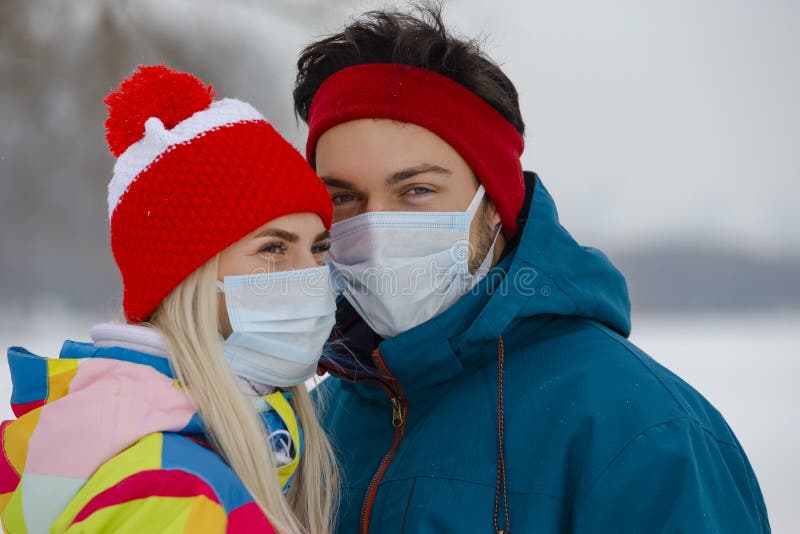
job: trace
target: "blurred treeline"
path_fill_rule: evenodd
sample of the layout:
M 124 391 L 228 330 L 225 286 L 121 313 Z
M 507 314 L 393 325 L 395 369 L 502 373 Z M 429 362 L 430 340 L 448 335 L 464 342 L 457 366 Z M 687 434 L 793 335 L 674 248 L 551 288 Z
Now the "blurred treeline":
M 290 96 L 294 62 L 305 41 L 313 38 L 308 28 L 321 26 L 323 17 L 336 15 L 335 3 L 288 0 L 253 1 L 97 0 L 4 0 L 0 4 L 0 233 L 0 302 L 22 307 L 53 293 L 77 308 L 117 307 L 119 303 L 118 277 L 107 245 L 106 188 L 114 162 L 105 145 L 103 123 L 106 114 L 101 100 L 139 64 L 163 63 L 193 73 L 214 86 L 219 96 L 234 96 L 253 103 L 298 147 L 304 137 L 293 115 Z
M 27 308 L 42 310 L 54 305 L 69 310 L 115 315 L 120 306 L 119 278 L 107 245 L 106 189 L 114 161 L 105 146 L 103 97 L 139 64 L 163 63 L 194 73 L 215 87 L 218 95 L 242 98 L 257 107 L 298 147 L 303 145 L 305 131 L 292 114 L 291 92 L 296 58 L 302 47 L 322 33 L 339 30 L 350 16 L 385 3 L 379 1 L 263 0 L 1 0 L 0 5 L 0 312 L 25 314 Z M 593 196 L 583 189 L 593 178 L 591 156 L 576 180 L 562 179 L 566 165 L 582 160 L 586 146 L 576 156 L 571 149 L 576 130 L 559 141 L 559 128 L 547 130 L 547 124 L 570 124 L 565 112 L 575 104 L 559 91 L 526 102 L 529 122 L 543 131 L 529 128 L 528 142 L 552 186 L 583 200 L 568 209 L 563 195 L 557 199 L 567 219 L 581 223 L 584 231 L 609 213 L 620 213 L 617 226 L 609 229 L 598 244 L 626 274 L 635 308 L 669 312 L 765 310 L 800 306 L 800 258 L 791 246 L 782 254 L 765 254 L 749 245 L 729 249 L 693 239 L 694 227 L 715 205 L 690 203 L 698 213 L 677 209 L 674 218 L 689 229 L 671 241 L 656 239 L 629 245 L 624 242 L 626 226 L 644 224 L 653 198 L 631 198 L 621 193 L 597 202 L 616 202 L 599 210 L 576 211 L 575 206 L 592 206 Z M 537 72 L 563 73 L 571 68 L 557 47 L 579 46 L 581 35 L 558 34 L 577 21 L 557 16 L 568 8 L 547 2 L 516 3 L 516 7 L 488 8 L 477 1 L 453 1 L 447 4 L 446 21 L 472 20 L 471 28 L 482 28 L 479 11 L 489 9 L 506 27 L 519 16 L 540 40 L 506 50 L 515 59 L 507 65 L 523 97 L 542 84 Z M 625 176 L 639 172 L 633 166 L 617 176 L 608 173 L 603 179 L 611 191 L 630 193 Z M 768 189 L 760 196 L 778 203 L 787 201 L 781 191 Z M 590 116 L 571 124 L 607 127 Z M 591 73 L 591 56 L 582 57 L 582 72 Z M 702 178 L 727 185 L 726 177 L 710 174 Z M 518 32 L 508 42 L 520 43 L 532 36 Z M 624 129 L 611 129 L 607 135 L 626 139 Z M 692 12 L 686 5 L 669 9 L 677 15 Z M 609 64 L 628 68 L 624 54 Z M 616 7 L 618 25 L 626 23 L 622 7 Z M 614 156 L 621 167 L 628 157 L 624 153 Z M 597 9 L 615 12 L 610 5 Z M 647 226 L 655 235 L 658 225 Z

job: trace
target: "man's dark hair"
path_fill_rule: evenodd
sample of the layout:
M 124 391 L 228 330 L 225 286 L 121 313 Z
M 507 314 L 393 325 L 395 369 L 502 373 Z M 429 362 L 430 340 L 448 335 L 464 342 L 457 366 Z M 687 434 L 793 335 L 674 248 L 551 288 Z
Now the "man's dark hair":
M 508 120 L 523 135 L 524 123 L 520 112 L 517 92 L 511 81 L 493 61 L 483 53 L 477 41 L 460 39 L 453 36 L 444 25 L 440 5 L 430 3 L 414 4 L 413 13 L 381 10 L 369 11 L 346 26 L 342 32 L 331 35 L 309 45 L 303 50 L 297 63 L 298 71 L 293 94 L 296 114 L 306 123 L 314 95 L 325 80 L 334 73 L 347 67 L 370 63 L 398 63 L 424 68 L 449 77 L 483 99 Z

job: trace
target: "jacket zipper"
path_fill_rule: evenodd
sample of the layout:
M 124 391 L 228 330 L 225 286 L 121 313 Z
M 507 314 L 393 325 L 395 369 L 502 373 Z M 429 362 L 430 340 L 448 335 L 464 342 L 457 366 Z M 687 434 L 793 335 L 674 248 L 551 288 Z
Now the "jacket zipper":
M 390 449 L 384 456 L 366 491 L 362 505 L 360 517 L 359 530 L 360 534 L 368 534 L 370 521 L 370 517 L 379 484 L 385 474 L 399 447 L 405 432 L 408 408 L 408 404 L 402 388 L 387 368 L 378 349 L 372 355 L 377 367 L 392 382 L 388 383 L 379 380 L 380 385 L 386 392 L 392 404 L 392 425 L 394 429 L 394 438 Z

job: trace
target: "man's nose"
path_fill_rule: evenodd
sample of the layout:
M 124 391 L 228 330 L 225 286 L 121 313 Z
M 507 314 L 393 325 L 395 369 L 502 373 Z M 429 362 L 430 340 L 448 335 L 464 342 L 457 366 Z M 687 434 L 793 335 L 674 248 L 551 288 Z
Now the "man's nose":
M 387 204 L 382 196 L 371 195 L 364 204 L 362 213 L 371 212 L 388 211 Z

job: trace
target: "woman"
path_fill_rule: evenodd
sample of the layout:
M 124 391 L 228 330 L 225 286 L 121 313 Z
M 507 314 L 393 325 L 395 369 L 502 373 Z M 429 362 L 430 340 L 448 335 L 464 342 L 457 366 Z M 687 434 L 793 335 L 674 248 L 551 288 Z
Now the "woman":
M 335 307 L 325 260 L 332 208 L 324 187 L 302 158 L 250 105 L 230 98 L 214 102 L 214 91 L 193 76 L 161 66 L 141 67 L 108 96 L 107 141 L 117 160 L 109 187 L 110 242 L 124 285 L 123 307 L 128 324 L 101 324 L 91 329 L 93 343 L 65 342 L 59 359 L 40 358 L 17 346 L 8 350 L 14 388 L 11 402 L 18 419 L 2 424 L 3 455 L 0 464 L 0 514 L 6 532 L 329 532 L 335 507 L 337 478 L 331 449 L 316 420 L 304 382 L 315 373 L 317 360 L 334 322 Z

